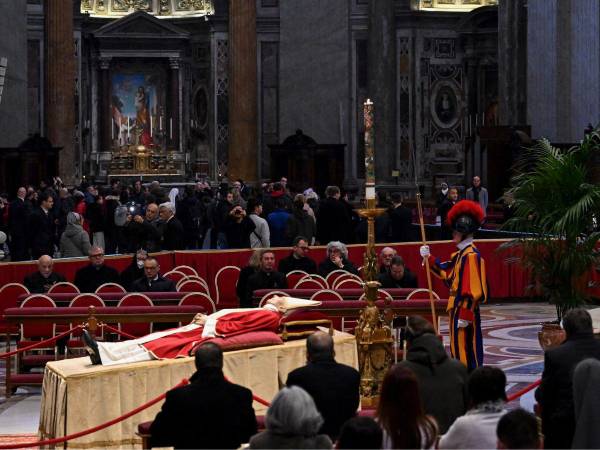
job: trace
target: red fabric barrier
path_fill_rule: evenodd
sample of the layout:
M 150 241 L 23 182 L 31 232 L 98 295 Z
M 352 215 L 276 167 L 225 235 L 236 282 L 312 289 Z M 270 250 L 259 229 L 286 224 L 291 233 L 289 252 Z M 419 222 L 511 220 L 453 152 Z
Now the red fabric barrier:
M 184 264 L 192 267 L 208 282 L 211 296 L 215 298 L 214 278 L 218 270 L 227 265 L 242 267 L 246 265 L 252 250 L 240 250 L 179 251 L 171 253 L 163 252 L 156 256 L 161 266 L 161 272 L 164 273 L 176 266 Z M 526 275 L 517 264 L 508 265 L 505 261 L 506 255 L 497 254 L 496 249 L 506 240 L 484 240 L 475 242 L 486 262 L 491 298 L 524 297 L 528 280 Z M 419 288 L 426 288 L 426 278 L 419 253 L 419 243 L 388 244 L 388 246 L 395 248 L 404 259 L 408 268 L 417 275 Z M 36 270 L 35 262 L 27 263 L 0 263 L 0 285 L 11 282 L 22 283 L 24 276 Z M 76 270 L 89 262 L 84 259 L 56 260 L 55 271 L 66 276 L 67 280 L 72 281 Z M 446 241 L 430 242 L 431 254 L 444 260 L 457 248 L 453 243 Z M 357 267 L 363 265 L 363 256 L 366 245 L 349 245 L 349 258 Z M 132 255 L 106 257 L 108 264 L 121 271 L 131 262 Z M 325 247 L 311 247 L 309 256 L 319 263 L 324 259 L 326 254 Z M 440 281 L 434 277 L 434 290 L 442 297 L 447 297 L 447 290 Z M 274 250 L 277 262 L 290 254 L 290 249 L 278 248 Z M 377 245 L 378 252 L 386 245 Z

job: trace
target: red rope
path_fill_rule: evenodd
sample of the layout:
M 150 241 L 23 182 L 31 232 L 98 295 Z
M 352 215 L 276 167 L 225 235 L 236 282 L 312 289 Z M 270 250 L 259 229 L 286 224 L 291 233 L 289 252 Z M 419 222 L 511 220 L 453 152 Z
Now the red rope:
M 56 341 L 65 336 L 69 335 L 74 331 L 84 327 L 81 325 L 79 325 L 55 336 L 51 338 L 42 341 L 36 342 L 36 343 L 26 347 L 2 354 L 0 354 L 0 359 L 7 358 L 16 354 L 24 352 Z
M 122 331 L 107 324 L 101 324 L 100 327 L 103 327 L 111 331 L 129 339 L 136 339 L 137 337 Z
M 511 395 L 507 398 L 507 403 L 515 400 L 532 390 L 541 384 L 541 379 L 540 379 Z
M 127 413 L 110 421 L 92 428 L 69 435 L 57 438 L 34 442 L 10 444 L 0 445 L 0 449 L 13 449 L 40 446 L 48 446 L 64 442 L 84 436 L 109 427 L 124 420 L 161 401 L 166 397 L 166 392 Z M 186 385 L 190 382 L 186 378 L 173 388 L 174 389 Z

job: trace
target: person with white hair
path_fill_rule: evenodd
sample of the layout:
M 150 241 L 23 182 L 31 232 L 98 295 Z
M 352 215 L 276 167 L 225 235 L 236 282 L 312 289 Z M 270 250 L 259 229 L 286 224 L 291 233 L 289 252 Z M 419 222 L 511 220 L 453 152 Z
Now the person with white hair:
M 339 241 L 330 241 L 327 246 L 327 257 L 319 264 L 318 271 L 319 274 L 324 277 L 335 270 L 344 270 L 353 274 L 358 275 L 358 270 L 348 258 L 348 251 L 346 245 Z
M 381 264 L 379 272 L 381 274 L 390 272 L 392 258 L 397 255 L 397 251 L 391 247 L 384 247 L 380 253 L 380 258 Z
M 37 271 L 25 277 L 23 283 L 31 293 L 46 293 L 53 284 L 66 281 L 65 277 L 53 271 L 54 260 L 48 255 L 43 255 L 37 260 L 38 269 Z
M 314 400 L 306 391 L 297 386 L 284 387 L 274 398 L 266 414 L 265 421 L 266 430 L 257 434 L 250 439 L 249 448 L 254 449 L 330 449 L 333 445 L 331 440 L 326 434 L 317 434 L 323 422 L 323 418 L 317 409 Z
M 183 226 L 180 220 L 175 217 L 175 205 L 171 202 L 166 202 L 159 205 L 159 214 L 161 221 L 163 224 L 162 231 L 163 229 L 162 238 L 162 250 L 185 250 L 185 235 Z
M 66 219 L 66 227 L 60 239 L 60 250 L 62 258 L 79 257 L 88 256 L 91 245 L 89 235 L 83 228 L 83 218 L 78 212 L 68 212 Z

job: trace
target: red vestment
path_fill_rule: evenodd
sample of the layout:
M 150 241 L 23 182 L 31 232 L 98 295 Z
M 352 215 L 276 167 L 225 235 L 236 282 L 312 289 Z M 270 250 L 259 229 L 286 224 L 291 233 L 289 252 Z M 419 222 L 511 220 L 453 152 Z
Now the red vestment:
M 279 327 L 281 317 L 280 313 L 261 308 L 252 311 L 232 312 L 225 315 L 217 319 L 215 331 L 218 337 L 228 337 L 254 331 L 271 331 L 276 332 Z M 142 344 L 152 355 L 158 359 L 169 359 L 189 356 L 192 349 L 201 342 L 210 341 L 211 337 L 202 338 L 203 327 L 188 331 L 184 331 L 150 341 Z

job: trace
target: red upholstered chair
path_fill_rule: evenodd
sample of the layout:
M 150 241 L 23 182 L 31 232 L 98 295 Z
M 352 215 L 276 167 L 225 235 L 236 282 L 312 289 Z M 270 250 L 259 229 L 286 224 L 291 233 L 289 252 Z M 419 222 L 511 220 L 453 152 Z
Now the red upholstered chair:
M 215 304 L 212 300 L 207 294 L 199 292 L 193 292 L 185 295 L 179 302 L 179 306 L 192 305 L 196 305 L 204 307 L 206 311 L 206 314 L 211 314 L 215 312 L 216 308 Z
M 295 270 L 290 272 L 286 275 L 287 283 L 289 288 L 295 288 L 296 284 L 303 278 L 309 275 L 307 272 L 300 270 Z
M 119 323 L 118 328 L 119 330 L 131 335 L 138 337 L 143 336 L 152 332 L 152 323 Z M 125 306 L 146 306 L 151 307 L 153 304 L 150 298 L 141 293 L 129 293 L 122 298 L 117 305 L 118 307 Z
M 202 277 L 194 275 L 186 275 L 186 277 L 181 280 L 177 283 L 175 284 L 180 284 L 185 280 L 193 280 L 198 281 L 204 285 L 206 289 L 206 292 L 209 293 L 209 289 L 208 284 Z
M 360 280 L 352 278 L 345 278 L 340 280 L 336 280 L 336 285 L 335 283 L 334 289 L 338 290 L 339 289 L 354 289 L 358 288 L 359 289 L 363 288 L 363 282 Z
M 334 270 L 327 275 L 325 279 L 329 288 L 334 288 L 336 280 L 341 276 L 350 273 L 345 270 L 339 269 L 338 270 Z
M 347 273 L 339 275 L 334 281 L 332 286 L 330 283 L 331 288 L 334 289 L 339 289 L 339 285 L 343 282 L 348 280 L 352 280 L 358 283 L 358 285 L 354 284 L 349 284 L 346 288 L 362 287 L 363 280 L 358 276 L 354 274 L 348 273 Z
M 10 324 L 4 320 L 3 315 L 4 311 L 9 308 L 18 306 L 18 298 L 22 295 L 26 295 L 30 293 L 28 289 L 23 284 L 17 283 L 8 283 L 1 287 L 0 288 L 0 335 L 3 339 L 6 335 L 6 333 L 15 334 L 19 333 L 19 328 L 15 325 Z M 7 342 L 7 347 L 10 347 L 10 342 Z
M 198 274 L 196 270 L 190 266 L 186 265 L 181 265 L 171 269 L 174 271 L 178 271 L 184 273 L 185 275 L 192 276 L 198 276 Z
M 304 280 L 309 279 L 317 281 L 321 286 L 322 289 L 329 289 L 330 286 L 328 284 L 325 278 L 317 274 L 309 274 L 308 276 L 303 279 Z
M 420 288 L 414 290 L 407 295 L 406 300 L 415 299 L 424 299 L 428 300 L 429 298 L 429 289 Z M 440 300 L 440 298 L 438 294 L 434 291 L 432 291 L 434 299 L 436 300 Z
M 327 289 L 323 289 L 318 291 L 311 295 L 310 300 L 323 301 L 344 301 L 343 297 L 337 292 L 333 290 Z M 337 317 L 332 317 L 331 319 L 333 327 L 338 330 L 343 331 L 343 318 Z
M 48 290 L 48 294 L 79 294 L 80 292 L 77 286 L 72 283 L 68 282 L 60 282 L 52 285 Z
M 110 283 L 105 283 L 101 285 L 97 288 L 95 292 L 96 294 L 117 293 L 127 293 L 126 289 L 122 286 L 116 283 L 112 283 L 108 282 Z
M 285 296 L 289 295 L 281 291 L 277 291 L 272 291 L 264 295 L 259 302 L 259 307 L 261 307 L 265 304 L 267 300 L 275 296 Z
M 385 299 L 393 300 L 393 296 L 388 292 L 382 289 L 379 289 L 377 293 L 377 300 L 387 300 Z M 358 301 L 362 301 L 366 300 L 366 294 L 364 293 L 359 297 Z
M 178 271 L 173 270 L 164 274 L 163 277 L 171 280 L 175 283 L 177 283 L 181 280 L 187 276 L 187 275 L 183 273 Z
M 208 290 L 206 286 L 201 282 L 197 280 L 191 280 L 185 279 L 180 281 L 177 287 L 177 292 L 200 292 L 208 294 Z
M 238 306 L 238 300 L 236 290 L 237 283 L 239 278 L 240 268 L 236 266 L 225 266 L 220 269 L 215 276 L 215 282 L 216 304 L 220 306 Z
M 327 289 L 327 287 L 324 287 L 322 283 L 318 280 L 312 278 L 306 277 L 305 277 L 296 284 L 295 289 Z
M 98 295 L 90 293 L 82 293 L 77 296 L 70 302 L 69 307 L 87 307 L 91 306 L 100 307 L 105 307 L 105 303 Z M 82 332 L 81 330 L 72 331 L 70 338 L 67 342 L 66 348 L 67 356 L 70 350 L 79 349 L 83 348 L 84 345 L 81 339 Z M 98 329 L 97 339 L 103 339 L 103 333 L 102 329 Z M 71 323 L 70 328 L 80 324 L 77 323 Z M 82 356 L 80 355 L 72 355 L 75 356 Z

